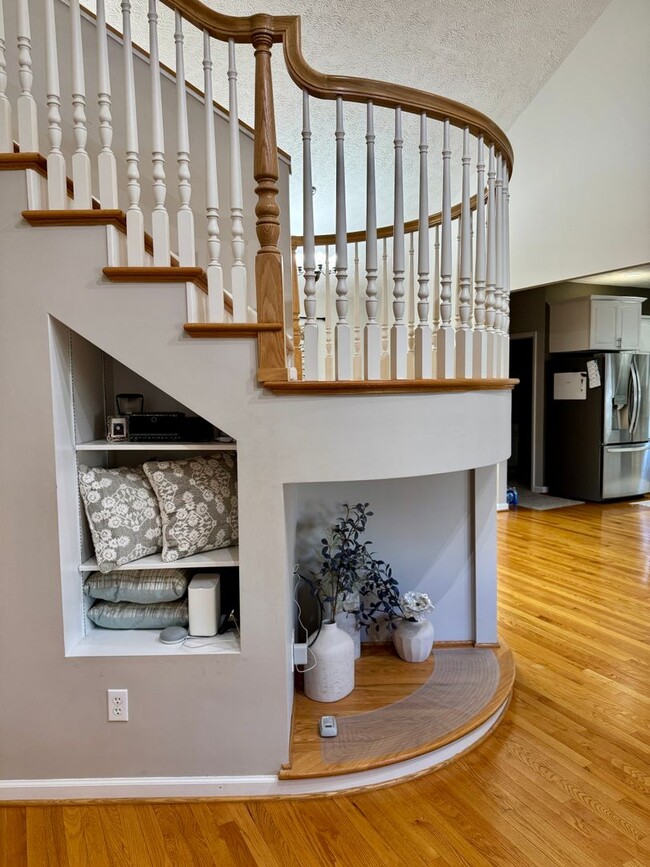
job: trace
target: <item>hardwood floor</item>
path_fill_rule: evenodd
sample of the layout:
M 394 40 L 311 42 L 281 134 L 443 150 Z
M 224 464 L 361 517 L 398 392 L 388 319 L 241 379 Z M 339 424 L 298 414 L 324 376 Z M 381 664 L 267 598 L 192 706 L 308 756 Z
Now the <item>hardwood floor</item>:
M 528 867 L 643 867 L 650 864 L 650 734 L 650 509 L 625 504 L 580 506 L 547 512 L 517 511 L 499 515 L 501 629 L 518 662 L 515 692 L 507 717 L 494 734 L 471 753 L 439 771 L 405 783 L 354 795 L 306 800 L 38 806 L 0 808 L 0 864 L 12 867 L 51 865 L 165 867 L 277 867 L 419 865 L 500 865 Z

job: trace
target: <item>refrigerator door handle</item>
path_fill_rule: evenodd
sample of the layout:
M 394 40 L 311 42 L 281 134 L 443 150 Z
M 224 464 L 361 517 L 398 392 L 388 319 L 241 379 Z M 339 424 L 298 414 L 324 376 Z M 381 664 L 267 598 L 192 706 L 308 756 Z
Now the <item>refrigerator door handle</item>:
M 617 446 L 609 446 L 605 447 L 605 451 L 615 453 L 638 452 L 645 451 L 650 449 L 650 443 L 645 443 L 638 446 L 625 446 L 621 447 Z
M 640 414 L 641 391 L 639 374 L 635 359 L 633 359 L 630 367 L 631 371 L 631 377 L 633 401 L 630 424 L 630 434 L 633 435 L 637 425 Z

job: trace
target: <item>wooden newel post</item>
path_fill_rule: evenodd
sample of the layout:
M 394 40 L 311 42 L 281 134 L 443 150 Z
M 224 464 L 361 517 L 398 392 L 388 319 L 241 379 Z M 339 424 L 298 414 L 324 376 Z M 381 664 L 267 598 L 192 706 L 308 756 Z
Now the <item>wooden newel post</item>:
M 282 255 L 278 245 L 280 236 L 279 207 L 277 202 L 279 173 L 277 151 L 271 65 L 271 52 L 273 41 L 270 18 L 260 15 L 258 28 L 253 32 L 252 41 L 255 51 L 255 111 L 254 176 L 257 183 L 256 230 L 260 247 L 256 255 L 255 272 L 258 323 L 282 323 L 282 331 L 261 332 L 258 336 L 258 382 L 288 380 L 285 341 Z

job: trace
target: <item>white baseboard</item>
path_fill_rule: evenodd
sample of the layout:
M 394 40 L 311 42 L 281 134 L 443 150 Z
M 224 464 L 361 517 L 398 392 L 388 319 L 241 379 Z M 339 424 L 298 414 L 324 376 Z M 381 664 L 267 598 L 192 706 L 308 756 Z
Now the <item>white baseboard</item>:
M 7 780 L 0 781 L 0 801 L 84 800 L 144 798 L 213 798 L 294 796 L 333 793 L 391 783 L 434 768 L 468 749 L 480 740 L 499 723 L 510 700 L 506 700 L 483 724 L 461 738 L 430 753 L 399 763 L 367 771 L 322 778 L 294 780 L 280 780 L 275 775 L 207 777 L 167 777 Z
M 509 505 L 506 501 L 506 503 L 497 503 L 496 510 L 497 508 L 497 512 L 506 511 L 509 509 Z
M 538 485 L 532 485 L 531 489 L 533 493 L 542 494 L 548 494 L 549 490 L 548 486 Z

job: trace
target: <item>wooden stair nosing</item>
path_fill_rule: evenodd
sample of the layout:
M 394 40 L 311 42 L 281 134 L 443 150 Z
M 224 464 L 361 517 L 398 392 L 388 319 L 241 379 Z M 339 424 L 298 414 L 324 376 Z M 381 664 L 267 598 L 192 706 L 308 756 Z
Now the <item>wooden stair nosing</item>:
M 236 323 L 185 323 L 184 330 L 190 337 L 197 338 L 243 338 L 256 337 L 262 333 L 282 331 L 283 327 L 282 323 L 269 323 L 240 322 Z
M 103 267 L 103 274 L 112 282 L 161 282 L 165 283 L 176 282 L 191 282 L 207 294 L 207 276 L 204 270 L 199 267 L 176 266 L 152 266 L 134 267 L 130 266 L 118 267 Z
M 126 218 L 124 212 L 119 209 L 72 209 L 50 210 L 24 210 L 21 215 L 33 227 L 52 226 L 72 226 L 112 225 L 126 233 Z

